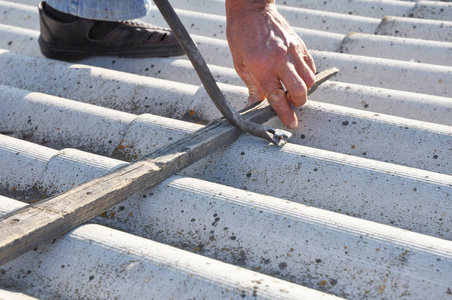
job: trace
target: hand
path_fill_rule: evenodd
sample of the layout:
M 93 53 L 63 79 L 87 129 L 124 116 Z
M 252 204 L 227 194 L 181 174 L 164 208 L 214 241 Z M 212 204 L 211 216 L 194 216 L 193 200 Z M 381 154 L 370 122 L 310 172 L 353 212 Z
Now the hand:
M 236 71 L 249 89 L 248 107 L 266 98 L 284 125 L 292 130 L 298 126 L 298 120 L 291 106 L 300 107 L 306 103 L 308 89 L 314 84 L 315 64 L 304 43 L 301 39 L 291 28 L 288 23 L 279 13 L 273 0 L 226 0 L 227 36 Z M 281 81 L 287 89 L 286 94 Z

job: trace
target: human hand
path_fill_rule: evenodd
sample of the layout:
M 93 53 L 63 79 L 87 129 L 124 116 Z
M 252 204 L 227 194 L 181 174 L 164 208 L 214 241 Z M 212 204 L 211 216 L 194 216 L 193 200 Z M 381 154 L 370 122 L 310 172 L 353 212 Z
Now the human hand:
M 315 64 L 304 43 L 301 39 L 291 28 L 288 23 L 279 13 L 273 0 L 226 0 L 227 36 L 236 71 L 249 89 L 248 107 L 266 98 L 284 125 L 292 130 L 298 126 L 298 120 L 291 106 L 300 107 L 306 103 L 308 89 L 314 84 Z M 281 81 L 287 89 L 286 94 Z

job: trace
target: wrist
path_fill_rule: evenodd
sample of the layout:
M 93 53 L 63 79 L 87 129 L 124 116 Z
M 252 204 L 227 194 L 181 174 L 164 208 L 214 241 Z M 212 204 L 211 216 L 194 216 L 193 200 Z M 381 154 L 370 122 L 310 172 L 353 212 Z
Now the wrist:
M 238 15 L 245 14 L 249 14 L 255 12 L 259 12 L 266 9 L 270 5 L 274 5 L 276 0 L 226 0 L 226 16 L 230 16 L 240 14 Z

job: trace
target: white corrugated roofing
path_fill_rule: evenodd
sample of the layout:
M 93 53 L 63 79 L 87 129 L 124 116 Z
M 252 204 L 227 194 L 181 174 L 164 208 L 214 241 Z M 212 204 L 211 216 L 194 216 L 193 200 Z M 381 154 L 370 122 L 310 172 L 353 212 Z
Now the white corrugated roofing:
M 316 299 L 320 298 L 445 299 L 452 294 L 452 3 L 445 1 L 341 0 L 284 0 L 277 3 L 281 12 L 312 50 L 318 71 L 337 66 L 341 72 L 317 90 L 297 113 L 301 123 L 290 142 L 282 148 L 272 146 L 254 137 L 242 136 L 232 145 L 216 152 L 153 188 L 141 192 L 60 238 L 45 242 L 34 250 L 0 267 L 0 298 L 86 299 L 138 299 L 223 298 Z M 186 57 L 142 59 L 95 57 L 69 63 L 44 58 L 38 48 L 39 24 L 36 0 L 0 1 L 0 215 L 64 191 L 76 185 L 98 177 L 193 132 L 220 115 L 209 98 Z M 235 72 L 225 38 L 224 0 L 173 0 L 172 4 L 197 43 L 227 99 L 238 110 L 246 103 L 247 90 Z M 162 26 L 166 23 L 155 8 L 144 20 Z M 280 128 L 279 120 L 273 119 L 267 123 Z

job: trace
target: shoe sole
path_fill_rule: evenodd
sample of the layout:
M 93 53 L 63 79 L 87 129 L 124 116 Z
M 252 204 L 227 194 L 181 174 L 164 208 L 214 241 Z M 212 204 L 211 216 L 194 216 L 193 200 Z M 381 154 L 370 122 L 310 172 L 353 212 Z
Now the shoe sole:
M 155 48 L 150 48 L 120 49 L 122 48 L 114 49 L 88 49 L 69 47 L 59 46 L 46 43 L 39 37 L 38 41 L 42 54 L 48 58 L 67 61 L 73 61 L 92 56 L 110 56 L 136 58 L 159 57 L 180 56 L 185 54 L 181 47 L 155 46 Z

